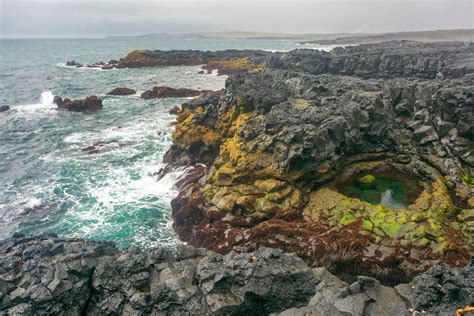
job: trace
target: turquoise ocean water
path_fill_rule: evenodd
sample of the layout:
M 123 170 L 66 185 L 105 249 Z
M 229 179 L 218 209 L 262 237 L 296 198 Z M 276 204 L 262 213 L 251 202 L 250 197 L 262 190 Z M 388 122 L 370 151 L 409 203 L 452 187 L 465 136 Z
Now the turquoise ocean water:
M 289 50 L 302 47 L 292 41 L 271 40 L 195 39 L 162 39 L 29 40 L 0 40 L 0 105 L 9 105 L 11 110 L 0 114 L 0 240 L 18 232 L 37 234 L 51 231 L 62 236 L 77 237 L 115 241 L 121 247 L 173 246 L 177 241 L 172 228 L 169 203 L 176 193 L 172 183 L 182 174 L 176 172 L 157 182 L 153 175 L 162 165 L 162 157 L 171 143 L 172 123 L 175 118 L 167 113 L 174 105 L 182 103 L 184 99 L 142 100 L 137 96 L 117 97 L 104 96 L 115 87 L 124 86 L 136 89 L 138 94 L 156 85 L 205 89 L 221 89 L 226 78 L 210 74 L 198 75 L 199 67 L 173 67 L 109 70 L 65 68 L 64 63 L 70 60 L 85 63 L 118 59 L 134 49 L 191 49 L 212 50 L 235 49 Z M 54 95 L 72 98 L 83 98 L 91 94 L 103 98 L 104 110 L 90 114 L 59 112 L 52 102 Z M 80 150 L 99 141 L 109 142 L 102 151 L 96 154 L 89 154 Z

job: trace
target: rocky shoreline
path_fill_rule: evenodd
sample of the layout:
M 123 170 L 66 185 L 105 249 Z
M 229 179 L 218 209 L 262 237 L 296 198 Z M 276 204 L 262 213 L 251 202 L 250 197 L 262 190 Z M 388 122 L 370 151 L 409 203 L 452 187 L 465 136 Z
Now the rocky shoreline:
M 197 247 L 204 247 L 221 253 L 254 251 L 261 246 L 274 247 L 295 253 L 318 266 L 325 266 L 340 277 L 363 274 L 377 278 L 384 284 L 407 282 L 436 263 L 456 267 L 466 266 L 472 254 L 473 226 L 474 123 L 473 70 L 474 46 L 461 43 L 426 44 L 407 42 L 393 42 L 336 49 L 329 53 L 309 50 L 299 50 L 269 55 L 264 62 L 264 71 L 230 76 L 222 97 L 204 96 L 184 104 L 178 115 L 173 145 L 164 158 L 169 166 L 196 166 L 196 172 L 180 186 L 178 197 L 172 202 L 174 227 L 181 239 Z M 384 177 L 392 174 L 397 178 L 414 177 L 421 190 L 409 204 L 393 209 L 381 203 L 372 203 L 344 194 L 340 185 L 368 174 Z
M 108 62 L 100 62 L 93 64 L 82 64 L 71 61 L 66 62 L 65 66 L 80 68 L 84 67 L 89 68 L 99 68 L 107 70 L 118 68 L 136 68 L 166 66 L 194 66 L 201 65 L 202 69 L 210 73 L 214 70 L 217 70 L 218 75 L 229 75 L 248 72 L 257 72 L 263 69 L 261 63 L 265 57 L 269 55 L 269 52 L 254 50 L 228 50 L 212 52 L 208 51 L 186 50 L 180 50 L 164 51 L 156 50 L 152 51 L 148 50 L 136 50 L 131 52 L 126 56 L 118 60 L 112 60 Z
M 474 228 L 474 45 L 454 42 L 443 43 L 389 42 L 334 49 L 330 52 L 299 50 L 288 52 L 234 51 L 212 52 L 184 51 L 133 51 L 120 60 L 96 64 L 104 68 L 151 67 L 177 65 L 204 65 L 203 69 L 229 75 L 224 91 L 215 92 L 159 87 L 146 93 L 153 98 L 182 95 L 198 97 L 171 110 L 176 116 L 173 144 L 164 157 L 166 167 L 158 173 L 159 178 L 176 168 L 188 168 L 187 176 L 176 183 L 179 193 L 172 203 L 173 226 L 180 239 L 192 246 L 178 245 L 178 249 L 120 250 L 113 243 L 62 238 L 51 235 L 32 237 L 17 235 L 0 243 L 0 310 L 8 314 L 61 314 L 66 310 L 72 314 L 149 314 L 168 315 L 199 314 L 268 315 L 452 315 L 456 309 L 474 304 L 474 268 L 472 263 Z M 69 110 L 90 110 L 83 102 L 57 98 L 54 102 Z M 99 142 L 82 150 L 91 153 L 98 152 L 108 144 Z M 378 192 L 378 180 L 399 185 Z M 361 196 L 347 188 L 356 188 Z
M 377 280 L 360 276 L 350 284 L 343 282 L 323 268 L 311 268 L 300 258 L 277 249 L 262 248 L 250 253 L 220 255 L 206 250 L 180 245 L 176 251 L 161 249 L 150 249 L 146 251 L 117 249 L 112 243 L 75 239 L 59 238 L 53 235 L 30 237 L 16 235 L 11 239 L 0 242 L 0 311 L 8 315 L 55 314 L 82 315 L 89 314 L 152 315 L 266 315 L 271 313 L 283 315 L 414 315 L 452 314 L 455 309 L 472 303 L 474 290 L 473 285 L 474 265 L 459 269 L 449 269 L 437 266 L 418 276 L 410 284 L 401 284 L 393 288 L 381 285 Z

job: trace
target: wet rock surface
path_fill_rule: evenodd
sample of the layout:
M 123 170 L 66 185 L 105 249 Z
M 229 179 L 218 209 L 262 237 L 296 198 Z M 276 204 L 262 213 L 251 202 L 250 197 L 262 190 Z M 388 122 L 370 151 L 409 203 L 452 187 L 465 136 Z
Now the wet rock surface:
M 364 274 L 378 278 L 382 283 L 391 285 L 409 281 L 416 275 L 439 263 L 454 267 L 466 266 L 473 251 L 471 243 L 473 237 L 468 214 L 474 206 L 472 179 L 473 174 L 474 78 L 471 74 L 474 46 L 458 43 L 425 44 L 408 42 L 392 42 L 337 49 L 330 53 L 307 50 L 271 54 L 265 58 L 265 71 L 231 76 L 226 83 L 226 91 L 220 96 L 205 96 L 182 105 L 173 136 L 174 144 L 165 156 L 168 167 L 206 165 L 205 174 L 183 188 L 172 203 L 174 226 L 180 237 L 193 245 L 224 253 L 231 251 L 252 251 L 261 246 L 274 247 L 293 252 L 319 266 L 326 266 L 332 272 L 347 280 L 351 275 Z M 346 179 L 366 174 L 382 175 L 388 171 L 418 178 L 422 193 L 405 209 L 395 209 L 346 196 L 337 190 L 337 184 Z
M 261 248 L 253 253 L 220 255 L 209 251 L 179 245 L 177 250 L 153 249 L 146 251 L 116 249 L 113 243 L 61 238 L 51 235 L 33 237 L 17 236 L 0 242 L 0 311 L 9 315 L 26 314 L 57 314 L 80 315 L 114 314 L 127 315 L 201 315 L 205 314 L 246 315 L 266 315 L 272 313 L 288 315 L 411 315 L 410 309 L 427 311 L 429 315 L 442 315 L 473 302 L 473 266 L 462 269 L 451 269 L 436 267 L 417 277 L 412 283 L 400 285 L 394 288 L 384 286 L 374 279 L 360 276 L 350 284 L 343 282 L 323 268 L 310 269 L 297 255 L 284 253 L 279 249 Z
M 133 89 L 128 88 L 124 87 L 119 87 L 115 88 L 106 95 L 117 95 L 121 96 L 130 95 L 136 94 L 136 91 Z
M 263 70 L 262 60 L 271 53 L 268 52 L 255 50 L 228 50 L 212 52 L 208 51 L 186 50 L 174 50 L 168 51 L 152 50 L 137 50 L 129 52 L 127 56 L 118 60 L 112 60 L 107 63 L 101 62 L 94 64 L 82 64 L 71 61 L 66 62 L 66 66 L 76 67 L 78 68 L 83 67 L 109 69 L 118 68 L 136 68 L 166 66 L 187 66 L 202 65 L 203 69 L 210 73 L 214 70 L 218 70 L 218 75 L 226 75 L 250 72 L 257 72 Z
M 0 107 L 0 112 L 4 112 L 9 110 L 11 108 L 9 106 L 3 105 L 1 106 Z
M 55 96 L 53 102 L 57 105 L 59 110 L 65 110 L 75 112 L 93 112 L 99 110 L 103 108 L 102 101 L 101 99 L 95 96 L 89 96 L 82 100 L 71 100 L 67 98 L 63 99 L 59 96 Z
M 142 98 L 147 99 L 151 99 L 174 98 L 180 98 L 195 97 L 203 93 L 208 93 L 213 91 L 205 90 L 197 90 L 185 88 L 174 88 L 166 86 L 154 86 L 153 89 L 145 91 L 141 95 Z

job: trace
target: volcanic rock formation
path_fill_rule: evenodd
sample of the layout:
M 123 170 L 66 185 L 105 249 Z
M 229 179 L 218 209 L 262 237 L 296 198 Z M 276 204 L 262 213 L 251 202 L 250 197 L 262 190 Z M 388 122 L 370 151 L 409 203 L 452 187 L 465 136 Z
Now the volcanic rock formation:
M 115 88 L 106 95 L 121 95 L 119 96 L 128 95 L 132 95 L 136 93 L 136 91 L 132 89 L 124 87 L 119 87 Z
M 173 88 L 166 86 L 155 86 L 152 90 L 148 90 L 142 93 L 141 97 L 145 99 L 150 99 L 173 98 L 180 98 L 195 97 L 203 93 L 208 93 L 213 91 L 204 90 L 203 91 L 185 88 Z
M 107 63 L 100 62 L 95 64 L 87 65 L 79 64 L 73 61 L 66 63 L 66 66 L 109 69 L 118 68 L 136 68 L 166 66 L 187 66 L 202 65 L 202 69 L 206 70 L 209 73 L 216 69 L 219 75 L 226 75 L 249 72 L 258 72 L 263 70 L 262 62 L 266 56 L 271 53 L 255 50 L 229 50 L 212 52 L 191 50 L 184 51 L 180 50 L 164 51 L 156 50 L 152 51 L 146 50 L 137 50 L 129 52 L 127 56 L 118 60 L 112 60 Z
M 467 265 L 472 254 L 473 227 L 474 123 L 474 46 L 460 43 L 425 44 L 408 42 L 387 43 L 334 49 L 331 53 L 306 50 L 269 54 L 263 62 L 262 71 L 231 76 L 226 83 L 226 89 L 222 96 L 205 96 L 185 104 L 178 115 L 173 145 L 164 158 L 170 166 L 199 166 L 186 183 L 179 188 L 179 196 L 172 201 L 174 226 L 181 239 L 195 246 L 204 247 L 221 253 L 253 251 L 261 246 L 275 247 L 297 254 L 318 266 L 326 266 L 331 272 L 343 277 L 360 274 L 376 277 L 386 284 L 405 282 L 438 262 L 456 268 Z M 377 177 L 392 174 L 397 178 L 415 177 L 419 192 L 409 204 L 399 208 L 391 208 L 381 202 L 376 203 L 345 194 L 340 188 L 351 179 L 369 175 Z
M 350 284 L 343 282 L 323 268 L 310 269 L 297 255 L 284 253 L 279 249 L 263 248 L 251 253 L 238 254 L 233 252 L 224 256 L 206 250 L 183 246 L 174 251 L 157 248 L 146 251 L 117 249 L 112 243 L 74 239 L 59 238 L 53 235 L 30 237 L 16 235 L 11 239 L 0 241 L 0 311 L 8 315 L 31 314 L 99 315 L 106 314 L 129 315 L 266 315 L 270 313 L 285 315 L 371 315 L 414 315 L 409 309 L 428 311 L 428 315 L 452 313 L 455 309 L 472 303 L 474 290 L 472 279 L 474 267 L 470 266 L 462 269 L 449 269 L 438 266 L 419 276 L 409 284 L 401 284 L 394 288 L 381 285 L 377 280 L 366 277 L 358 277 Z
M 96 111 L 103 108 L 102 100 L 95 96 L 89 96 L 82 100 L 71 100 L 67 98 L 63 99 L 59 96 L 55 96 L 53 102 L 58 105 L 58 109 L 76 112 L 89 112 Z

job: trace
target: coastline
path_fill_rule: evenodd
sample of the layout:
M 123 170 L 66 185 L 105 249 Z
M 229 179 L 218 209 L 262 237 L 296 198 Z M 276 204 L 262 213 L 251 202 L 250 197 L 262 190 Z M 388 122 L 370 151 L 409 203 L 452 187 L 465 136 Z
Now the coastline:
M 52 235 L 29 237 L 18 235 L 0 242 L 2 261 L 2 293 L 0 309 L 13 313 L 55 313 L 70 307 L 73 313 L 261 314 L 306 315 L 318 309 L 336 315 L 364 310 L 370 315 L 389 310 L 395 315 L 408 315 L 411 309 L 440 315 L 472 303 L 472 230 L 470 226 L 474 204 L 472 180 L 473 76 L 473 46 L 458 43 L 424 44 L 406 41 L 334 49 L 330 52 L 299 50 L 288 52 L 216 52 L 211 57 L 196 51 L 135 51 L 111 64 L 117 69 L 179 65 L 205 65 L 205 70 L 229 76 L 224 92 L 182 90 L 195 98 L 172 110 L 177 114 L 172 146 L 165 155 L 161 177 L 178 168 L 188 167 L 192 170 L 177 182 L 178 195 L 172 202 L 173 226 L 181 240 L 201 249 L 188 246 L 173 252 L 159 248 L 146 250 L 118 250 L 112 243 L 63 238 Z M 421 189 L 411 202 L 399 209 L 347 195 L 337 189 L 358 181 L 366 187 L 380 175 L 391 173 L 416 177 Z M 160 86 L 155 92 L 151 97 L 160 98 Z M 96 143 L 92 151 L 104 145 Z

